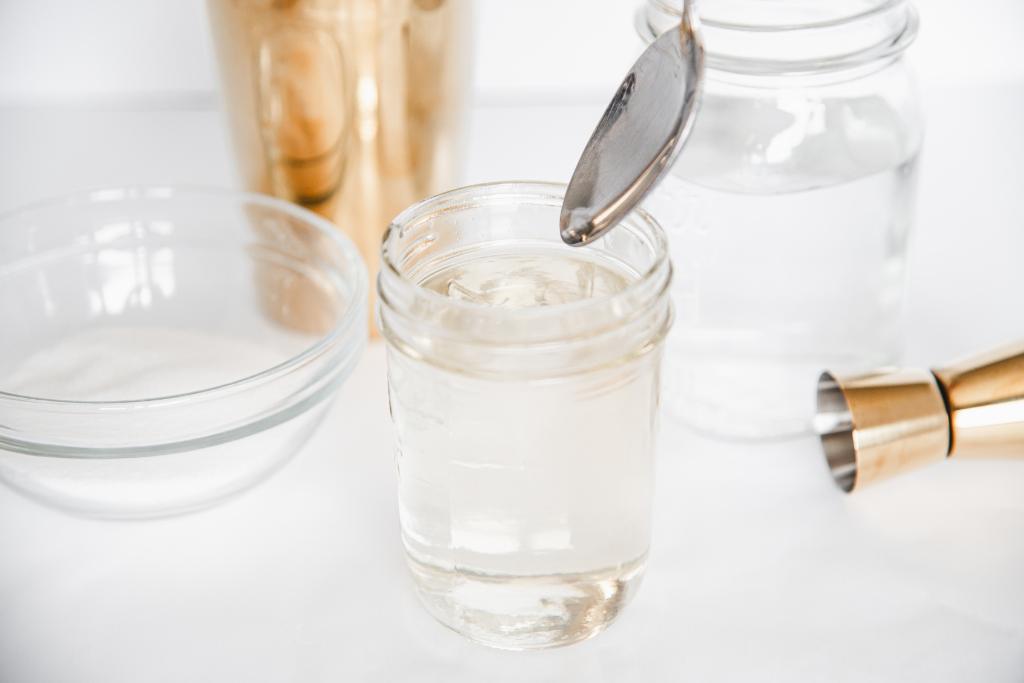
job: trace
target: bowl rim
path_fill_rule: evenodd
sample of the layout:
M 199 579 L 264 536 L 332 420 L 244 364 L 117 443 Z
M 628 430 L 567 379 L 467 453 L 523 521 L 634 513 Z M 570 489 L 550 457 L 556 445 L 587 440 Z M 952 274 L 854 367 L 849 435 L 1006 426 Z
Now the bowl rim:
M 309 210 L 284 200 L 256 192 L 184 184 L 164 185 L 132 185 L 96 188 L 38 200 L 0 213 L 0 224 L 36 211 L 120 201 L 130 199 L 169 200 L 192 196 L 228 200 L 240 204 L 253 203 L 272 208 L 309 224 L 322 236 L 334 242 L 354 270 L 353 291 L 344 311 L 329 331 L 300 353 L 256 373 L 223 383 L 191 391 L 137 399 L 117 400 L 81 400 L 39 397 L 0 390 L 0 408 L 5 404 L 58 408 L 90 408 L 107 413 L 172 406 L 194 399 L 216 399 L 235 392 L 274 381 L 326 352 L 351 333 L 362 321 L 368 290 L 367 269 L 353 241 L 331 222 Z

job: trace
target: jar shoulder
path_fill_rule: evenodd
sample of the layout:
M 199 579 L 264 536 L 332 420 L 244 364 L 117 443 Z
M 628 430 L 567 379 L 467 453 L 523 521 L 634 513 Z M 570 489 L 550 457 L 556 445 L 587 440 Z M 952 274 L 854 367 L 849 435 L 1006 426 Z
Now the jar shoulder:
M 916 157 L 923 137 L 923 121 L 915 81 L 908 67 L 901 61 L 863 77 L 837 82 L 803 83 L 777 79 L 774 84 L 736 83 L 708 78 L 694 129 L 674 167 L 672 174 L 685 180 L 730 190 L 755 191 L 790 191 L 848 181 L 884 172 L 911 162 Z

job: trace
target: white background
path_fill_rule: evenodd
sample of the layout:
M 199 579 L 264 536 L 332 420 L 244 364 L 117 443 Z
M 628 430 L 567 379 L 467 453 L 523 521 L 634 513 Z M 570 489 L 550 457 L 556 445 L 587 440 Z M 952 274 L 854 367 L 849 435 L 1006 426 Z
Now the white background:
M 203 0 L 2 0 L 0 10 L 0 102 L 47 102 L 102 98 L 144 97 L 163 104 L 170 100 L 211 103 L 217 80 Z M 519 97 L 570 99 L 607 92 L 625 73 L 639 44 L 632 29 L 633 15 L 642 0 L 475 0 L 478 28 L 475 87 L 484 102 Z M 1024 80 L 1024 3 L 1019 0 L 919 0 L 923 33 L 912 51 L 925 86 Z
M 739 445 L 702 440 L 666 423 L 659 460 L 651 570 L 636 600 L 606 634 L 579 646 L 541 653 L 502 653 L 475 646 L 434 624 L 417 604 L 402 565 L 380 345 L 373 345 L 308 447 L 280 474 L 244 496 L 204 513 L 155 522 L 119 523 L 82 520 L 36 505 L 0 487 L 0 683 L 245 683 L 521 681 L 898 681 L 1020 683 L 1024 676 L 1024 462 L 951 462 L 844 498 L 833 487 L 814 441 Z M 87 187 L 141 183 L 234 184 L 201 0 L 0 0 L 0 211 L 32 199 Z M 1019 0 L 922 0 L 922 37 L 911 50 L 922 80 L 928 127 L 910 266 L 908 363 L 926 365 L 1024 334 L 1024 3 Z M 467 180 L 567 177 L 603 102 L 639 47 L 632 28 L 633 0 L 479 0 L 475 108 L 470 129 Z

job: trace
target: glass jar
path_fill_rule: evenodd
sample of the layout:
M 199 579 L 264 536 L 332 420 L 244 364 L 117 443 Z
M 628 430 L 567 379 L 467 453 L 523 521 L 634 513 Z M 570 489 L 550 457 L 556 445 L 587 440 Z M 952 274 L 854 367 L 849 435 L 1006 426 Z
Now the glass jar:
M 824 367 L 852 373 L 896 361 L 900 350 L 905 261 L 922 127 L 913 78 L 902 54 L 917 33 L 917 14 L 904 0 L 838 0 L 827 3 L 806 1 L 704 0 L 699 7 L 706 54 L 703 100 L 692 133 L 670 173 L 644 206 L 667 228 L 677 275 L 674 286 L 677 319 L 666 353 L 666 412 L 701 430 L 727 436 L 760 437 L 792 435 L 810 430 L 816 377 Z M 680 3 L 651 0 L 638 13 L 638 31 L 647 42 L 679 23 Z
M 562 244 L 557 224 L 564 186 L 536 183 L 502 183 L 461 188 L 412 206 L 396 218 L 385 237 L 379 286 L 379 327 L 387 341 L 390 409 L 396 432 L 400 514 L 405 549 L 418 592 L 429 611 L 444 624 L 477 641 L 505 648 L 545 647 L 582 640 L 605 628 L 631 596 L 644 571 L 649 543 L 661 347 L 671 321 L 668 289 L 672 273 L 663 232 L 645 213 L 637 212 L 602 240 L 577 248 Z

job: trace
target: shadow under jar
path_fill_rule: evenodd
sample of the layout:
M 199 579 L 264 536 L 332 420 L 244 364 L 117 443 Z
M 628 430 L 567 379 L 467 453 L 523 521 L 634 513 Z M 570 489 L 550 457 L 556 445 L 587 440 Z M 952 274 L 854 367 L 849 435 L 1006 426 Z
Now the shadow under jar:
M 700 430 L 731 437 L 778 437 L 810 432 L 817 375 L 825 367 L 858 372 L 897 361 L 901 346 L 904 269 L 922 127 L 913 78 L 903 56 L 918 30 L 916 13 L 904 0 L 839 0 L 827 3 L 798 0 L 705 0 L 699 4 L 706 55 L 703 100 L 690 137 L 670 173 L 645 205 L 669 233 L 677 274 L 673 295 L 678 313 L 666 356 L 666 407 L 669 414 Z M 638 13 L 638 30 L 647 42 L 679 23 L 679 2 L 651 0 Z
M 535 183 L 506 183 L 469 187 L 443 194 L 411 207 L 396 218 L 385 237 L 379 281 L 379 323 L 388 344 L 389 396 L 397 443 L 400 516 L 407 558 L 421 599 L 436 619 L 469 638 L 493 646 L 515 649 L 569 644 L 596 634 L 612 621 L 633 593 L 644 571 L 649 544 L 661 350 L 672 319 L 668 291 L 671 275 L 663 231 L 639 211 L 602 239 L 579 249 L 562 244 L 557 227 L 564 186 Z

